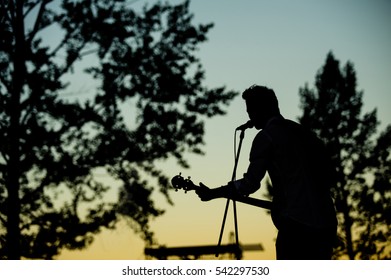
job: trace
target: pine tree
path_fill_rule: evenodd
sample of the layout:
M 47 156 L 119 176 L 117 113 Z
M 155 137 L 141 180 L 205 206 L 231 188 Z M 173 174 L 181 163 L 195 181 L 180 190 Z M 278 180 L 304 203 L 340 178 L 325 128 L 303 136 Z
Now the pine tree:
M 338 59 L 330 52 L 327 56 L 325 63 L 316 75 L 314 88 L 310 89 L 307 84 L 299 90 L 303 114 L 299 119 L 300 123 L 314 131 L 325 143 L 331 155 L 336 168 L 336 187 L 332 190 L 335 201 L 339 223 L 339 234 L 340 240 L 335 251 L 335 258 L 347 257 L 351 259 L 377 259 L 390 258 L 391 232 L 391 175 L 390 171 L 391 161 L 391 124 L 380 135 L 376 132 L 379 124 L 375 109 L 370 112 L 363 114 L 363 91 L 357 90 L 356 72 L 352 63 L 348 61 L 341 70 Z

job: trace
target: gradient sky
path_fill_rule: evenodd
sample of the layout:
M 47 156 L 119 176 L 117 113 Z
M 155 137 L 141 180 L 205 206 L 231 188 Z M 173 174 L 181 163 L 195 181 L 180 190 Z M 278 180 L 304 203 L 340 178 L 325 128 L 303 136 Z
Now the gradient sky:
M 357 74 L 358 88 L 364 92 L 364 113 L 377 107 L 381 128 L 391 123 L 391 68 L 391 1 L 381 0 L 330 0 L 326 1 L 306 0 L 299 1 L 279 0 L 226 0 L 222 1 L 192 0 L 190 7 L 196 23 L 216 23 L 209 35 L 209 40 L 200 47 L 199 56 L 206 71 L 205 84 L 211 87 L 224 85 L 240 92 L 255 83 L 273 88 L 279 98 L 281 112 L 287 118 L 295 120 L 300 115 L 298 90 L 307 82 L 312 88 L 316 73 L 323 64 L 330 50 L 343 66 L 348 60 L 353 62 Z M 217 243 L 226 200 L 217 200 L 206 203 L 199 201 L 195 193 L 171 192 L 175 206 L 170 206 L 157 194 L 156 203 L 166 210 L 166 214 L 152 222 L 152 227 L 160 244 L 170 246 L 213 245 Z M 169 175 L 175 175 L 179 172 L 186 176 L 190 176 L 195 183 L 202 182 L 211 187 L 217 187 L 230 181 L 233 165 L 233 139 L 235 127 L 247 121 L 244 103 L 239 96 L 229 107 L 227 115 L 209 120 L 206 124 L 205 146 L 206 156 L 189 155 L 190 170 L 181 170 L 170 161 L 159 163 Z M 117 230 L 99 235 L 89 250 L 78 252 L 64 252 L 60 258 L 64 259 L 144 259 L 142 242 L 124 223 L 120 223 Z M 275 259 L 274 240 L 276 231 L 265 210 L 245 205 L 238 205 L 239 239 L 242 244 L 261 243 L 266 251 L 254 253 L 244 253 L 246 259 Z M 248 131 L 244 141 L 238 171 L 238 178 L 246 170 L 250 145 L 256 131 Z M 228 242 L 229 232 L 233 230 L 233 217 L 230 211 L 227 221 L 223 243 Z M 147 0 L 138 0 L 134 5 L 143 6 Z M 262 189 L 253 195 L 262 198 Z

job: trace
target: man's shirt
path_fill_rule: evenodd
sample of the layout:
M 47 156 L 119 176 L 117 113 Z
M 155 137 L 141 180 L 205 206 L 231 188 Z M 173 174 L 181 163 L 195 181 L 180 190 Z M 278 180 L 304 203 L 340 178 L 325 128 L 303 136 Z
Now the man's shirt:
M 254 138 L 250 154 L 250 163 L 247 171 L 241 180 L 237 180 L 235 184 L 239 193 L 247 195 L 256 191 L 260 186 L 260 182 L 267 172 L 272 182 L 273 190 L 273 202 L 272 217 L 277 227 L 281 220 L 288 218 L 309 226 L 318 228 L 336 226 L 336 216 L 334 206 L 330 194 L 330 188 L 333 183 L 333 170 L 322 142 L 313 134 L 297 123 L 279 116 L 271 119 L 261 131 Z

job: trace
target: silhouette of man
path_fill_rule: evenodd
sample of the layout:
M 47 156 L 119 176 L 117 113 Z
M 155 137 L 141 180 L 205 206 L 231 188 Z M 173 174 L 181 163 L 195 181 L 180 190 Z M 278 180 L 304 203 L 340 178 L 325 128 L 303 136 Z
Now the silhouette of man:
M 206 201 L 221 197 L 247 196 L 260 188 L 260 182 L 267 172 L 271 178 L 273 194 L 272 220 L 278 230 L 276 242 L 276 259 L 331 259 L 333 245 L 336 237 L 337 220 L 334 206 L 330 193 L 330 188 L 334 183 L 333 179 L 334 171 L 322 142 L 312 133 L 299 124 L 290 120 L 284 119 L 279 110 L 278 101 L 273 90 L 262 86 L 254 85 L 243 92 L 242 96 L 246 103 L 247 112 L 250 120 L 256 129 L 260 130 L 253 141 L 250 153 L 250 162 L 247 170 L 242 179 L 229 183 L 225 186 L 211 189 L 201 183 L 197 193 L 201 200 Z

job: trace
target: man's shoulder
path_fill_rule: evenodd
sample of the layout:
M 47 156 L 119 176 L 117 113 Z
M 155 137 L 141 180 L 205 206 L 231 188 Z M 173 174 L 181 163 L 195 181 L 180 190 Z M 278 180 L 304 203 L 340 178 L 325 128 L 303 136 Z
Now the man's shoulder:
M 282 118 L 272 121 L 263 131 L 259 132 L 265 135 L 274 142 L 276 141 L 280 142 L 291 141 L 299 141 L 303 143 L 311 142 L 316 141 L 317 137 L 312 131 L 299 123 L 289 119 Z
M 293 131 L 291 130 L 298 132 L 299 130 L 303 130 L 304 128 L 302 125 L 292 120 L 281 117 L 282 118 L 276 118 L 271 120 L 264 130 L 269 132 L 276 131 Z

